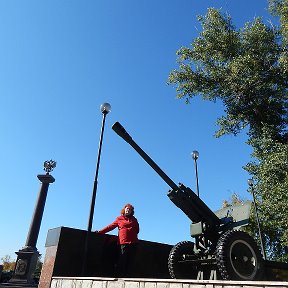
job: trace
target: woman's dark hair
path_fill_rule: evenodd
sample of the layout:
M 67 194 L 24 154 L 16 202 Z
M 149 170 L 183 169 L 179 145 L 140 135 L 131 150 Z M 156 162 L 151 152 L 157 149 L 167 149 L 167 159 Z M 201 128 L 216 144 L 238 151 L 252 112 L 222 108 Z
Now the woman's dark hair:
M 126 203 L 122 209 L 121 208 L 120 214 L 123 215 L 125 214 L 125 208 L 128 207 L 131 209 L 131 214 L 133 217 L 134 213 L 134 206 L 128 203 L 127 204 Z

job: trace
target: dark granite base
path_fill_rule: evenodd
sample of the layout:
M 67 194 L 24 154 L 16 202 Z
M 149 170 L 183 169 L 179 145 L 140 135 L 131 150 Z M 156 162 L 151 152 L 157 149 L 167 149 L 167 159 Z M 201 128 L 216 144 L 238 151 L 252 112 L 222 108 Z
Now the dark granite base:
M 46 242 L 46 252 L 39 284 L 39 288 L 49 288 L 52 276 L 81 277 L 116 277 L 116 266 L 119 248 L 117 241 L 117 237 L 112 235 L 104 234 L 91 233 L 89 239 L 85 269 L 85 274 L 82 273 L 85 245 L 86 231 L 64 227 L 61 227 L 49 230 Z M 169 253 L 172 247 L 171 245 L 141 240 L 140 240 L 135 257 L 128 270 L 129 277 L 134 278 L 150 278 L 165 279 L 170 278 L 167 263 Z

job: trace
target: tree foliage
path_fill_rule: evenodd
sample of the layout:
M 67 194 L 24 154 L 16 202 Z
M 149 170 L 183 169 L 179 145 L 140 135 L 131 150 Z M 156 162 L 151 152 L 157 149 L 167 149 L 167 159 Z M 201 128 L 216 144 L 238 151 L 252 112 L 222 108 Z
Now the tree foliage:
M 5 256 L 1 258 L 2 263 L 3 267 L 3 271 L 10 271 L 14 270 L 15 266 L 15 260 L 12 260 L 11 256 L 9 255 L 5 255 Z
M 231 199 L 230 201 L 228 200 L 224 200 L 222 206 L 222 208 L 224 208 L 232 206 L 243 203 L 246 201 L 240 197 L 237 193 L 233 192 L 232 197 L 231 195 Z
M 270 11 L 280 19 L 279 28 L 266 23 L 259 17 L 248 23 L 238 31 L 233 24 L 230 16 L 212 8 L 208 9 L 207 15 L 198 17 L 203 29 L 199 36 L 192 42 L 191 47 L 183 47 L 177 51 L 179 68 L 170 73 L 168 83 L 176 86 L 177 97 L 189 103 L 193 97 L 200 96 L 205 100 L 215 101 L 221 100 L 225 108 L 224 115 L 217 120 L 220 129 L 216 132 L 216 138 L 226 134 L 237 135 L 244 127 L 248 133 L 248 144 L 253 147 L 252 162 L 247 164 L 245 168 L 253 177 L 256 181 L 255 189 L 263 223 L 267 248 L 272 259 L 285 259 L 285 250 L 288 246 L 287 225 L 288 221 L 287 192 L 288 185 L 287 174 L 288 169 L 287 150 L 287 125 L 288 51 L 287 47 L 288 39 L 288 0 L 269 0 Z
M 247 164 L 245 168 L 253 177 L 256 181 L 256 184 L 254 188 L 259 209 L 260 222 L 265 233 L 264 241 L 266 245 L 268 254 L 272 259 L 276 259 L 288 262 L 288 195 L 287 191 L 288 185 L 288 145 L 284 143 L 276 142 L 271 138 L 270 133 L 265 131 L 260 139 L 257 138 L 248 140 L 250 144 L 254 149 L 252 156 L 256 159 Z
M 288 43 L 288 0 L 269 0 L 269 8 L 271 12 L 272 15 L 279 16 L 280 18 L 280 30 L 283 36 L 283 41 L 286 46 Z
M 177 53 L 180 69 L 172 72 L 169 77 L 169 83 L 177 85 L 177 96 L 187 100 L 199 94 L 206 100 L 222 100 L 225 106 L 226 115 L 217 120 L 220 128 L 216 135 L 231 134 L 236 135 L 240 130 L 249 125 L 251 135 L 260 135 L 264 126 L 271 126 L 276 137 L 283 138 L 281 132 L 287 123 L 285 102 L 288 98 L 284 97 L 287 86 L 287 73 L 280 61 L 282 50 L 277 31 L 272 27 L 267 27 L 260 18 L 256 18 L 253 22 L 247 23 L 243 29 L 237 31 L 231 22 L 231 17 L 222 15 L 217 9 L 209 9 L 206 17 L 198 17 L 204 27 L 199 37 L 194 40 L 191 48 L 182 47 Z

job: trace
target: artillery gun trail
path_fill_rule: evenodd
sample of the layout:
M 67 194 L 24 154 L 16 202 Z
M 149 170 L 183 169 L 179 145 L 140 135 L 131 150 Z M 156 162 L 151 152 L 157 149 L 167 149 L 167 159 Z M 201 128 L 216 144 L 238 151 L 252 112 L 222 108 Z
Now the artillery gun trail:
M 172 249 L 168 258 L 168 267 L 171 278 L 194 279 L 216 279 L 218 278 L 228 280 L 263 280 L 265 262 L 272 262 L 270 261 L 264 261 L 255 240 L 248 234 L 238 229 L 248 223 L 250 213 L 251 201 L 222 209 L 214 213 L 190 188 L 182 184 L 176 185 L 163 171 L 135 142 L 120 123 L 116 122 L 112 127 L 114 131 L 136 150 L 139 154 L 171 188 L 168 192 L 167 195 L 172 202 L 185 213 L 192 222 L 190 226 L 190 235 L 195 239 L 195 243 L 188 241 L 183 241 L 176 244 Z

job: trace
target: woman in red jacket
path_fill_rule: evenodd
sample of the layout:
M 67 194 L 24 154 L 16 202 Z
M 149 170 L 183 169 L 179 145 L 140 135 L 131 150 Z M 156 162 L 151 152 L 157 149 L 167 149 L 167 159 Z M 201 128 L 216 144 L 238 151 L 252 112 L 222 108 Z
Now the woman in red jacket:
M 139 242 L 138 238 L 139 228 L 139 224 L 137 220 L 134 216 L 134 207 L 128 203 L 121 210 L 121 216 L 118 216 L 115 221 L 102 229 L 95 232 L 102 233 L 106 233 L 113 230 L 113 229 L 118 228 L 118 238 L 120 246 L 120 256 L 118 264 L 118 276 L 121 277 L 127 276 L 127 269 L 131 258 L 135 255 L 137 243 Z

